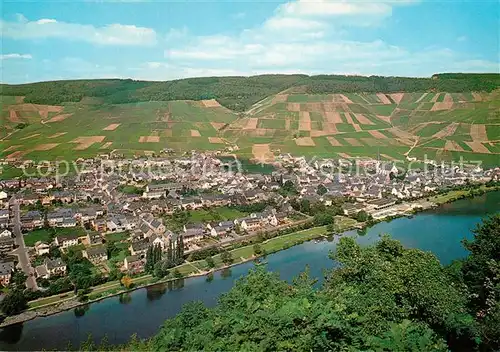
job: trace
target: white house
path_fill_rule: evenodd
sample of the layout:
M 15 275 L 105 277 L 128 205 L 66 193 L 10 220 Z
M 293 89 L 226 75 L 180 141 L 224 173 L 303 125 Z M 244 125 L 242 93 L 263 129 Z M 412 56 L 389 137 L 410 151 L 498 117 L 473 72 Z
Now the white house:
M 66 234 L 68 235 L 60 235 L 55 237 L 55 241 L 56 245 L 62 248 L 66 248 L 71 246 L 78 245 L 78 237 L 70 234 Z
M 37 241 L 35 244 L 35 249 L 37 256 L 40 256 L 45 254 L 49 254 L 50 248 L 51 247 L 47 244 L 40 241 Z
M 12 234 L 9 230 L 6 229 L 0 232 L 0 238 L 10 238 Z

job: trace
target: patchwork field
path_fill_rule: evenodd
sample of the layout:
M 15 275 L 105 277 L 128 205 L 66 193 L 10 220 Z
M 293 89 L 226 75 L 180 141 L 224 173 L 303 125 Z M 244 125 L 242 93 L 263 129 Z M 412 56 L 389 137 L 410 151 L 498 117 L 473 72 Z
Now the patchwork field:
M 375 94 L 355 93 L 320 95 L 294 94 L 281 94 L 260 103 L 258 109 L 228 125 L 222 133 L 229 141 L 242 147 L 240 154 L 250 154 L 248 149 L 244 149 L 244 143 L 266 144 L 274 151 L 321 157 L 331 156 L 350 157 L 366 156 L 377 157 L 388 160 L 404 160 L 408 157 L 422 158 L 426 155 L 430 158 L 435 158 L 449 161 L 458 160 L 461 156 L 467 160 L 480 160 L 493 166 L 500 163 L 497 145 L 500 141 L 500 117 L 498 113 L 498 93 L 487 94 L 437 93 L 428 93 L 409 93 Z
M 382 93 L 308 94 L 282 93 L 266 98 L 244 113 L 236 113 L 220 105 L 217 100 L 150 102 L 121 104 L 94 104 L 91 99 L 84 99 L 79 103 L 64 103 L 57 106 L 24 103 L 22 97 L 2 97 L 2 128 L 0 136 L 0 158 L 14 159 L 72 159 L 113 152 L 128 155 L 157 153 L 168 147 L 178 153 L 193 150 L 219 150 L 262 161 L 271 161 L 276 153 L 289 153 L 308 156 L 353 158 L 362 156 L 377 157 L 387 160 L 404 160 L 407 156 L 422 159 L 426 156 L 440 160 L 480 160 L 489 165 L 500 165 L 500 101 L 498 91 L 490 93 Z

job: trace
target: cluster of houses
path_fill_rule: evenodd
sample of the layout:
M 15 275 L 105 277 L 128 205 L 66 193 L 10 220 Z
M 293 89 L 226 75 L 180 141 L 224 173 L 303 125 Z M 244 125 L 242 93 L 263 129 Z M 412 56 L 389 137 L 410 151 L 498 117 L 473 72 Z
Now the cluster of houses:
M 357 161 L 363 172 L 332 172 L 350 166 L 347 160 L 317 160 L 310 162 L 303 157 L 280 155 L 275 170 L 271 174 L 244 173 L 237 169 L 229 172 L 223 161 L 211 155 L 194 153 L 189 157 L 175 158 L 113 159 L 109 157 L 77 160 L 83 172 L 76 175 L 6 180 L 0 181 L 0 256 L 9 253 L 15 246 L 10 229 L 11 224 L 7 197 L 14 195 L 24 209 L 21 218 L 21 228 L 26 232 L 45 227 L 65 229 L 64 235 L 57 235 L 52 243 L 37 243 L 32 249 L 34 256 L 47 256 L 52 245 L 62 250 L 77 245 L 85 245 L 81 254 L 95 265 L 105 264 L 109 257 L 103 243 L 107 234 L 127 232 L 130 255 L 124 260 L 122 269 L 131 272 L 142 271 L 146 250 L 152 245 L 160 245 L 164 250 L 181 235 L 187 250 L 201 248 L 207 238 L 222 242 L 241 233 L 250 233 L 286 224 L 290 219 L 291 209 L 287 205 L 290 197 L 279 191 L 288 183 L 292 183 L 296 193 L 293 197 L 331 205 L 337 197 L 347 197 L 353 201 L 344 205 L 344 215 L 353 216 L 362 210 L 375 214 L 400 202 L 422 197 L 436 190 L 469 182 L 484 182 L 500 178 L 500 169 L 484 170 L 474 167 L 464 169 L 448 166 L 435 166 L 440 172 L 425 172 L 421 170 L 409 170 L 403 174 L 393 163 L 370 159 Z M 265 202 L 271 200 L 280 205 L 242 218 L 214 222 L 189 224 L 176 233 L 170 232 L 161 217 L 182 210 L 194 210 Z M 56 275 L 64 275 L 68 269 L 61 260 L 46 258 L 43 263 L 35 268 L 37 276 L 46 278 Z M 130 194 L 119 191 L 124 186 L 133 186 L 143 192 Z M 5 282 L 3 274 L 9 271 L 9 264 L 0 262 L 0 279 Z M 71 228 L 79 228 L 72 235 Z M 42 211 L 40 206 L 50 210 Z

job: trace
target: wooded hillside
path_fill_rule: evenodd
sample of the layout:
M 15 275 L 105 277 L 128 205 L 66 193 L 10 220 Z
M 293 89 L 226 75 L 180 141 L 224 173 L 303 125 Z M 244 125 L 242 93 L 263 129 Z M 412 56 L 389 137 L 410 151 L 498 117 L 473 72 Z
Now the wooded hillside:
M 245 111 L 253 104 L 267 97 L 288 89 L 292 92 L 315 94 L 363 92 L 424 92 L 428 91 L 443 92 L 492 91 L 500 86 L 500 74 L 436 74 L 431 78 L 384 77 L 374 76 L 367 77 L 359 76 L 325 75 L 310 76 L 304 75 L 265 75 L 246 77 L 218 77 L 192 78 L 159 82 L 112 79 L 55 81 L 15 85 L 0 85 L 1 95 L 8 96 L 25 96 L 24 102 L 41 104 L 56 105 L 66 102 L 79 102 L 85 97 L 100 98 L 102 103 L 110 103 L 114 104 L 153 101 L 190 100 L 216 99 L 227 108 L 237 111 Z

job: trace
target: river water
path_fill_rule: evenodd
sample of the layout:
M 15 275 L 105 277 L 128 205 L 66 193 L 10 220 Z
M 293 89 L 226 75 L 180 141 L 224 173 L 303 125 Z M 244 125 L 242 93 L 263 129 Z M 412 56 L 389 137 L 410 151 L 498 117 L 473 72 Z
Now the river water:
M 220 294 L 227 292 L 238 278 L 246 274 L 255 265 L 249 262 L 215 274 L 213 282 L 207 282 L 204 277 L 186 279 L 178 282 L 153 286 L 91 304 L 84 307 L 8 327 L 0 331 L 0 350 L 21 350 L 66 349 L 69 341 L 75 348 L 91 334 L 93 339 L 99 341 L 106 335 L 110 344 L 126 343 L 134 333 L 143 338 L 152 336 L 159 330 L 164 320 L 177 314 L 185 303 L 198 300 L 209 306 L 215 305 Z M 380 234 L 387 233 L 407 246 L 433 252 L 444 265 L 449 264 L 452 260 L 466 256 L 467 252 L 461 245 L 461 239 L 473 237 L 471 231 L 482 218 L 489 214 L 500 212 L 500 192 L 492 192 L 473 199 L 463 199 L 416 215 L 412 218 L 401 218 L 378 224 L 369 229 L 362 237 L 355 231 L 347 232 L 343 235 L 356 237 L 361 244 L 370 244 L 377 240 Z M 268 256 L 267 270 L 278 272 L 282 279 L 290 280 L 309 265 L 311 275 L 317 277 L 321 282 L 324 269 L 332 268 L 334 264 L 328 257 L 328 252 L 336 248 L 336 240 L 318 242 L 311 241 Z

